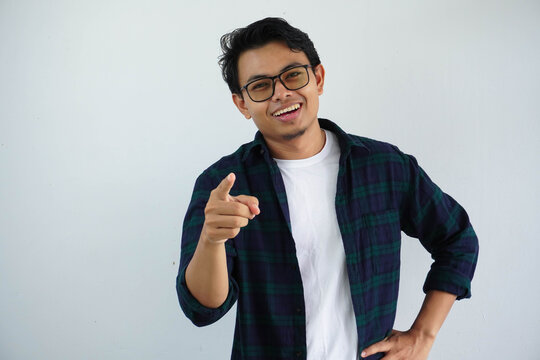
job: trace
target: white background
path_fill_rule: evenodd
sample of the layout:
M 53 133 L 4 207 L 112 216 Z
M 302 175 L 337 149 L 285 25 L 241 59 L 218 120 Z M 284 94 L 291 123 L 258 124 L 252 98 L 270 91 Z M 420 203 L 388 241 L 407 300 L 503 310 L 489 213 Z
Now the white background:
M 0 359 L 228 359 L 231 351 L 235 309 L 215 325 L 198 329 L 182 315 L 175 293 L 181 226 L 196 176 L 213 162 L 252 139 L 257 128 L 236 111 L 217 65 L 220 35 L 266 16 L 281 16 L 310 35 L 326 68 L 326 86 L 319 115 L 330 118 L 348 132 L 394 143 L 407 153 L 414 154 L 432 179 L 466 208 L 480 240 L 480 257 L 470 299 L 456 303 L 432 350 L 431 359 L 540 359 L 540 291 L 538 286 L 540 242 L 540 2 L 519 0 L 331 1 L 63 1 L 0 0 Z M 431 260 L 416 240 L 404 238 L 401 289 L 396 329 L 410 327 L 423 298 L 421 288 Z

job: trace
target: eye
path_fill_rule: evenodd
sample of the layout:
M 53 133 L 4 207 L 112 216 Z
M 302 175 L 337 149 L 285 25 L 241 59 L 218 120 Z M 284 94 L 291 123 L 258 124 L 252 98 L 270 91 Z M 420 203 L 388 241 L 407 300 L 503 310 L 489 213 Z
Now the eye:
M 295 70 L 293 71 L 292 71 L 288 73 L 287 73 L 285 78 L 288 79 L 292 79 L 301 75 L 301 71 Z
M 249 86 L 249 90 L 252 91 L 261 91 L 266 89 L 270 86 L 270 82 L 267 80 L 261 80 L 263 81 L 258 81 L 253 83 Z

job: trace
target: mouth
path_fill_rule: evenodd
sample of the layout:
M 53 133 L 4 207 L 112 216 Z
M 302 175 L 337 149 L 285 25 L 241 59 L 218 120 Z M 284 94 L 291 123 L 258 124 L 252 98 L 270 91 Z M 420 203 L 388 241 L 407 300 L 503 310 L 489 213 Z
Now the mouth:
M 297 103 L 289 106 L 285 108 L 278 110 L 273 113 L 272 112 L 272 116 L 284 121 L 287 120 L 291 120 L 297 117 L 298 114 L 301 107 L 301 104 Z

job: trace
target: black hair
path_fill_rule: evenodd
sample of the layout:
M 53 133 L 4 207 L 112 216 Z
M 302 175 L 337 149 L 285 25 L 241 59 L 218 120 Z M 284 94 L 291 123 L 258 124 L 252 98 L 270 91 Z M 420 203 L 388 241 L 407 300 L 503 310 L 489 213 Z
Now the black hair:
M 268 17 L 264 19 L 257 21 L 243 28 L 239 28 L 222 36 L 220 41 L 223 53 L 219 58 L 219 64 L 221 68 L 223 78 L 227 84 L 232 93 L 241 94 L 241 90 L 238 77 L 238 60 L 241 54 L 245 51 L 261 47 L 273 41 L 284 41 L 290 49 L 294 51 L 303 51 L 306 55 L 312 68 L 320 64 L 320 60 L 313 43 L 310 39 L 307 34 L 287 23 L 284 19 Z

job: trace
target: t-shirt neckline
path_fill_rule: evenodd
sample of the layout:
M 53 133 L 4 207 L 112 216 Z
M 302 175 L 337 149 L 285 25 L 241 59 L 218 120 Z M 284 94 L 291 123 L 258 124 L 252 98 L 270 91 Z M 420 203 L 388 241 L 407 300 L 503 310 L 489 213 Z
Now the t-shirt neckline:
M 324 145 L 320 152 L 308 158 L 302 159 L 292 159 L 294 160 L 278 159 L 274 158 L 274 159 L 280 168 L 295 168 L 311 166 L 320 162 L 324 160 L 332 151 L 335 145 L 335 139 L 333 133 L 323 128 L 326 136 L 326 140 Z

